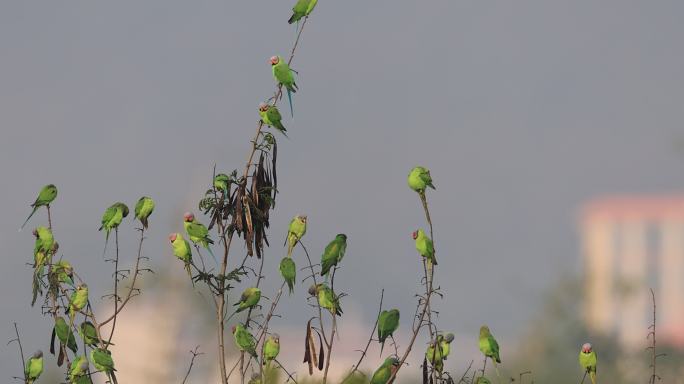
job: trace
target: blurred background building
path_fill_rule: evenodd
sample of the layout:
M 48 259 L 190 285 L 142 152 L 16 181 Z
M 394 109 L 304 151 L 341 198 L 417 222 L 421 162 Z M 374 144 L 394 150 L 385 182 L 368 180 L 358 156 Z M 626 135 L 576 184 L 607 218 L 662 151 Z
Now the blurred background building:
M 644 333 L 652 321 L 652 304 L 649 287 L 655 291 L 656 298 L 659 341 L 680 348 L 684 348 L 684 195 L 670 196 L 611 196 L 590 201 L 583 207 L 581 221 L 581 233 L 583 245 L 585 308 L 585 323 L 590 331 L 607 336 L 614 335 L 626 348 L 644 348 Z

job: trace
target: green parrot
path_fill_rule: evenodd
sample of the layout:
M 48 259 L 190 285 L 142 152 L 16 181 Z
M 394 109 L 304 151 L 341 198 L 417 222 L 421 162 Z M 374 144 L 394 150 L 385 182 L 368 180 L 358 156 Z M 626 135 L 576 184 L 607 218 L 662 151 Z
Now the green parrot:
M 390 310 L 383 310 L 380 314 L 378 318 L 377 333 L 378 331 L 378 339 L 381 344 L 381 355 L 384 348 L 385 340 L 392 335 L 397 330 L 399 325 L 400 313 L 398 309 L 394 309 Z
M 437 265 L 434 249 L 433 242 L 426 234 L 421 228 L 413 232 L 412 236 L 415 241 L 416 248 L 420 255 L 424 257 L 428 260 L 428 266 Z
M 258 357 L 256 351 L 256 342 L 252 334 L 241 324 L 238 324 L 232 327 L 232 332 L 234 336 L 235 343 L 239 350 L 249 353 L 258 363 Z
M 388 357 L 383 363 L 374 373 L 371 379 L 370 384 L 388 384 L 391 377 L 397 370 L 399 368 L 400 362 L 396 357 Z
M 594 352 L 591 343 L 584 343 L 579 354 L 579 363 L 582 368 L 589 374 L 592 384 L 596 384 L 597 360 L 597 355 L 595 351 Z
M 280 351 L 280 343 L 278 334 L 274 333 L 268 337 L 265 341 L 263 345 L 263 354 L 264 364 L 270 363 L 272 360 L 276 359 Z
M 26 362 L 25 371 L 24 371 L 27 384 L 31 384 L 35 382 L 39 378 L 43 371 L 43 353 L 41 350 L 37 350 Z
M 261 297 L 261 290 L 256 287 L 249 287 L 244 290 L 241 296 L 240 301 L 234 304 L 234 306 L 238 306 L 236 313 L 241 312 L 246 309 L 252 308 L 257 305 Z
M 499 346 L 497 342 L 486 325 L 482 325 L 480 329 L 479 338 L 479 348 L 485 356 L 485 362 L 487 357 L 491 359 L 495 367 L 497 375 L 500 379 L 500 375 L 498 370 L 497 363 L 501 363 L 499 348 Z
M 89 364 L 88 360 L 86 356 L 80 355 L 82 356 L 77 356 L 71 364 L 68 374 L 68 379 L 71 384 L 82 384 L 91 383 L 90 379 L 88 375 L 89 371 Z
M 329 310 L 333 315 L 341 316 L 343 312 L 340 305 L 339 297 L 335 295 L 331 288 L 329 288 L 326 284 L 320 283 L 322 284 L 313 285 L 309 288 L 308 293 L 312 296 L 317 296 L 320 307 Z
M 292 251 L 298 242 L 302 239 L 306 232 L 307 226 L 307 215 L 296 215 L 291 221 L 289 225 L 288 232 L 286 239 L 286 243 L 288 246 L 288 251 L 287 256 L 291 258 Z
M 436 340 L 430 341 L 425 354 L 425 358 L 437 371 L 441 373 L 441 367 L 443 367 L 443 361 L 444 357 L 440 346 L 443 339 L 443 335 L 437 335 Z
M 293 13 L 288 22 L 290 24 L 297 22 L 302 18 L 309 15 L 312 12 L 316 5 L 318 0 L 298 0 L 294 7 L 292 9 Z
M 69 307 L 70 323 L 73 324 L 73 320 L 77 313 L 81 311 L 87 305 L 88 301 L 88 286 L 84 283 L 77 286 L 74 292 L 70 295 Z
M 286 130 L 281 121 L 282 117 L 277 107 L 273 105 L 270 105 L 262 102 L 259 106 L 259 113 L 263 124 L 273 127 L 279 131 L 285 136 L 287 137 Z
M 144 229 L 148 229 L 148 218 L 152 213 L 155 207 L 155 203 L 153 199 L 147 196 L 143 196 L 137 201 L 135 208 L 135 218 L 139 219 Z
M 280 265 L 280 271 L 281 275 L 287 284 L 288 285 L 290 294 L 292 295 L 296 277 L 296 267 L 295 263 L 291 257 L 286 256 L 281 260 Z
M 60 260 L 54 264 L 51 272 L 57 276 L 57 281 L 73 286 L 73 268 L 70 263 L 66 260 Z
M 99 231 L 104 229 L 106 234 L 106 239 L 103 254 L 103 256 L 106 251 L 108 240 L 111 230 L 118 228 L 124 218 L 128 215 L 129 211 L 128 207 L 123 203 L 117 202 L 112 205 L 108 207 L 102 217 L 101 224 Z
M 45 266 L 51 263 L 52 255 L 56 252 L 58 245 L 54 240 L 53 234 L 49 228 L 40 226 L 33 230 L 33 235 L 36 237 L 34 249 L 34 271 L 32 283 L 32 299 L 31 306 L 35 304 L 39 292 L 42 293 L 42 278 Z
M 49 228 L 42 226 L 38 226 L 33 232 L 33 234 L 36 238 L 34 248 L 34 255 L 39 252 L 46 254 L 51 254 L 54 250 L 54 237 L 51 230 Z
M 337 266 L 344 256 L 346 251 L 347 243 L 346 244 L 347 236 L 344 234 L 338 234 L 326 247 L 323 254 L 321 258 L 321 276 L 326 276 L 332 267 Z
M 88 321 L 84 321 L 79 327 L 78 331 L 83 340 L 85 345 L 93 347 L 98 344 L 99 340 L 96 329 L 93 323 Z
M 443 357 L 444 360 L 447 360 L 447 358 L 450 353 L 450 345 L 453 340 L 454 340 L 454 334 L 452 333 L 448 333 L 442 337 L 440 341 L 440 345 L 441 353 Z
M 280 56 L 273 56 L 269 59 L 272 66 L 272 72 L 275 79 L 280 85 L 285 86 L 287 93 L 292 117 L 293 115 L 293 110 L 292 99 L 291 94 L 296 92 L 298 88 L 293 74 L 294 71 L 290 68 L 287 62 Z
M 427 187 L 434 189 L 436 189 L 433 185 L 429 170 L 421 166 L 413 167 L 408 176 L 408 183 L 409 187 L 420 194 L 424 194 Z
M 218 191 L 222 192 L 227 193 L 229 189 L 229 185 L 230 181 L 229 176 L 223 173 L 222 173 L 215 175 L 213 182 L 214 188 Z
M 192 254 L 191 247 L 188 241 L 184 239 L 180 233 L 173 233 L 168 236 L 173 249 L 173 254 L 179 259 L 184 262 L 185 268 L 189 276 L 192 277 L 191 270 L 192 258 Z
M 190 239 L 194 244 L 198 244 L 205 248 L 211 255 L 217 265 L 218 263 L 209 245 L 215 243 L 209 236 L 209 232 L 206 226 L 202 224 L 195 218 L 194 214 L 190 212 L 186 212 L 184 215 L 184 227 Z
M 49 184 L 42 188 L 33 204 L 31 203 L 32 211 L 21 227 L 20 231 L 23 229 L 29 220 L 35 213 L 39 207 L 44 206 L 49 207 L 50 203 L 57 197 L 58 191 L 55 185 Z
M 60 342 L 60 350 L 62 345 L 67 346 L 71 351 L 75 353 L 78 349 L 75 337 L 70 327 L 67 323 L 63 317 L 59 316 L 55 318 L 55 324 L 53 330 L 53 338 L 55 334 Z
M 114 367 L 114 363 L 109 350 L 100 348 L 96 348 L 91 350 L 90 355 L 90 359 L 94 366 L 96 370 L 103 372 L 107 375 L 109 379 L 112 384 L 118 384 L 116 377 L 114 373 L 116 370 Z

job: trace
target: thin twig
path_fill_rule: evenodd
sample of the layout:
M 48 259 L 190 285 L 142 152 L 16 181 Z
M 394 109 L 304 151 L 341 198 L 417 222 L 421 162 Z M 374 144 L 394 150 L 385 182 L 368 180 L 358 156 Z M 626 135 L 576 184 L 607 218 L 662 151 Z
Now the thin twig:
M 142 246 L 145 238 L 144 233 L 145 229 L 143 227 L 139 229 L 141 233 L 138 250 L 136 262 L 133 273 L 132 277 L 132 281 L 127 294 L 125 298 L 121 304 L 115 312 L 111 316 L 100 323 L 100 326 L 103 326 L 110 322 L 114 320 L 116 316 L 120 313 L 129 301 L 134 295 L 133 293 L 136 291 L 135 286 L 138 276 L 140 272 L 139 268 L 142 257 Z
M 382 311 L 382 307 L 384 296 L 384 289 L 382 289 L 381 294 L 378 312 L 374 326 L 371 332 L 367 343 L 359 359 L 356 364 L 352 366 L 352 371 L 348 373 L 348 374 L 341 382 L 343 383 L 351 377 L 358 370 L 361 363 L 367 354 L 367 351 L 372 341 L 376 330 L 378 325 L 379 317 Z
M 399 364 L 396 370 L 394 370 L 388 382 L 394 381 L 399 371 L 403 366 L 410 353 L 422 326 L 426 316 L 428 317 L 428 323 L 427 323 L 430 333 L 431 341 L 434 337 L 432 328 L 431 313 L 431 307 L 430 305 L 433 292 L 432 285 L 434 270 L 434 264 L 429 272 L 425 266 L 426 295 L 422 300 L 422 309 L 420 314 L 418 323 L 414 330 L 408 345 L 400 360 Z M 430 229 L 431 239 L 433 242 L 433 253 L 434 251 L 433 226 L 430 217 L 426 198 L 421 193 L 420 197 Z
M 191 372 L 196 357 L 203 354 L 204 353 L 198 352 L 199 346 L 199 344 L 195 349 L 190 351 L 192 355 L 191 361 L 186 374 L 181 384 L 185 384 Z
M 298 384 L 297 380 L 293 377 L 293 376 L 277 359 L 274 359 L 274 360 L 279 366 L 288 376 L 288 380 L 292 380 L 295 384 Z M 262 378 L 262 382 L 264 382 L 263 380 Z
M 12 340 L 9 341 L 8 344 L 16 340 L 19 346 L 20 355 L 22 364 L 22 371 L 24 375 L 24 381 L 27 382 L 28 380 L 25 369 L 26 365 L 22 346 L 18 329 L 17 324 L 18 323 L 14 322 L 14 326 L 16 335 L 16 339 Z
M 114 285 L 114 291 L 113 295 L 114 301 L 114 314 L 112 322 L 112 327 L 107 341 L 107 345 L 110 345 L 115 331 L 118 309 L 118 304 L 119 300 L 118 291 L 119 271 L 118 268 L 119 258 L 118 225 L 115 229 L 115 257 L 114 264 L 115 262 Z

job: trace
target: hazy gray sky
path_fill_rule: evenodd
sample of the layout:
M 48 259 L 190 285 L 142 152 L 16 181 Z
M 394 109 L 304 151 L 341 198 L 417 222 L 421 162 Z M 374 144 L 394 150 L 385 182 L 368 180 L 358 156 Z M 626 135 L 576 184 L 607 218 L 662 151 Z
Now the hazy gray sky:
M 439 262 L 438 283 L 448 295 L 439 303 L 441 327 L 474 334 L 482 321 L 511 339 L 524 329 L 544 290 L 564 271 L 579 271 L 576 207 L 592 196 L 617 192 L 676 192 L 682 190 L 684 158 L 674 143 L 684 138 L 684 51 L 682 47 L 684 3 L 680 1 L 429 1 L 321 1 L 307 25 L 293 67 L 299 72 L 294 119 L 284 119 L 291 140 L 279 140 L 279 201 L 273 217 L 267 273 L 274 277 L 287 222 L 296 212 L 310 215 L 306 242 L 316 258 L 338 231 L 349 235 L 349 246 L 338 285 L 349 294 L 344 303 L 368 310 L 363 320 L 372 323 L 379 289 L 386 288 L 386 305 L 399 307 L 408 319 L 418 278 L 417 259 L 410 233 L 424 222 L 418 198 L 404 184 L 410 167 L 419 163 L 430 168 L 438 190 L 429 192 Z M 111 272 L 100 262 L 104 235 L 97 231 L 103 209 L 118 199 L 133 205 L 142 193 L 158 200 L 146 249 L 154 264 L 173 263 L 165 235 L 180 228 L 180 213 L 194 207 L 216 162 L 220 170 L 242 168 L 258 116 L 257 105 L 274 91 L 268 57 L 289 52 L 296 30 L 288 24 L 290 1 L 40 1 L 6 0 L 0 3 L 0 174 L 3 180 L 0 232 L 4 258 L 1 274 L 0 341 L 12 338 L 12 321 L 21 322 L 26 350 L 47 349 L 51 326 L 30 303 L 31 230 L 16 234 L 40 186 L 55 182 L 61 191 L 54 209 L 55 233 L 64 255 L 78 265 L 94 288 Z M 14 346 L 0 348 L 0 370 L 4 377 L 19 373 Z M 130 255 L 134 251 L 132 224 L 127 226 L 123 248 Z M 293 323 L 308 318 L 306 313 L 289 315 Z M 45 219 L 42 211 L 31 224 Z

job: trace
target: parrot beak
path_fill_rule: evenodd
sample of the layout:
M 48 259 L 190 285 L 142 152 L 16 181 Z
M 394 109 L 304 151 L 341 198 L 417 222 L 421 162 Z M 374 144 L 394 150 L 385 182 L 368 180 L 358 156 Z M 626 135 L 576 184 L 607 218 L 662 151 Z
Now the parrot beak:
M 38 233 L 37 229 L 34 229 L 32 232 L 32 234 L 36 237 L 38 237 Z
M 236 330 L 236 326 L 234 324 L 231 328 L 231 333 L 232 333 L 234 334 Z
M 279 60 L 278 56 L 272 56 L 270 59 L 270 61 L 271 65 L 275 65 L 279 63 Z
M 168 238 L 169 238 L 170 242 L 174 242 L 176 240 L 177 236 L 177 234 L 175 233 L 171 233 L 173 234 L 170 234 Z
M 412 234 L 412 237 L 414 240 L 417 239 L 418 235 L 418 231 L 414 231 Z
M 185 222 L 192 222 L 194 219 L 194 214 L 190 212 L 186 212 L 183 217 Z

